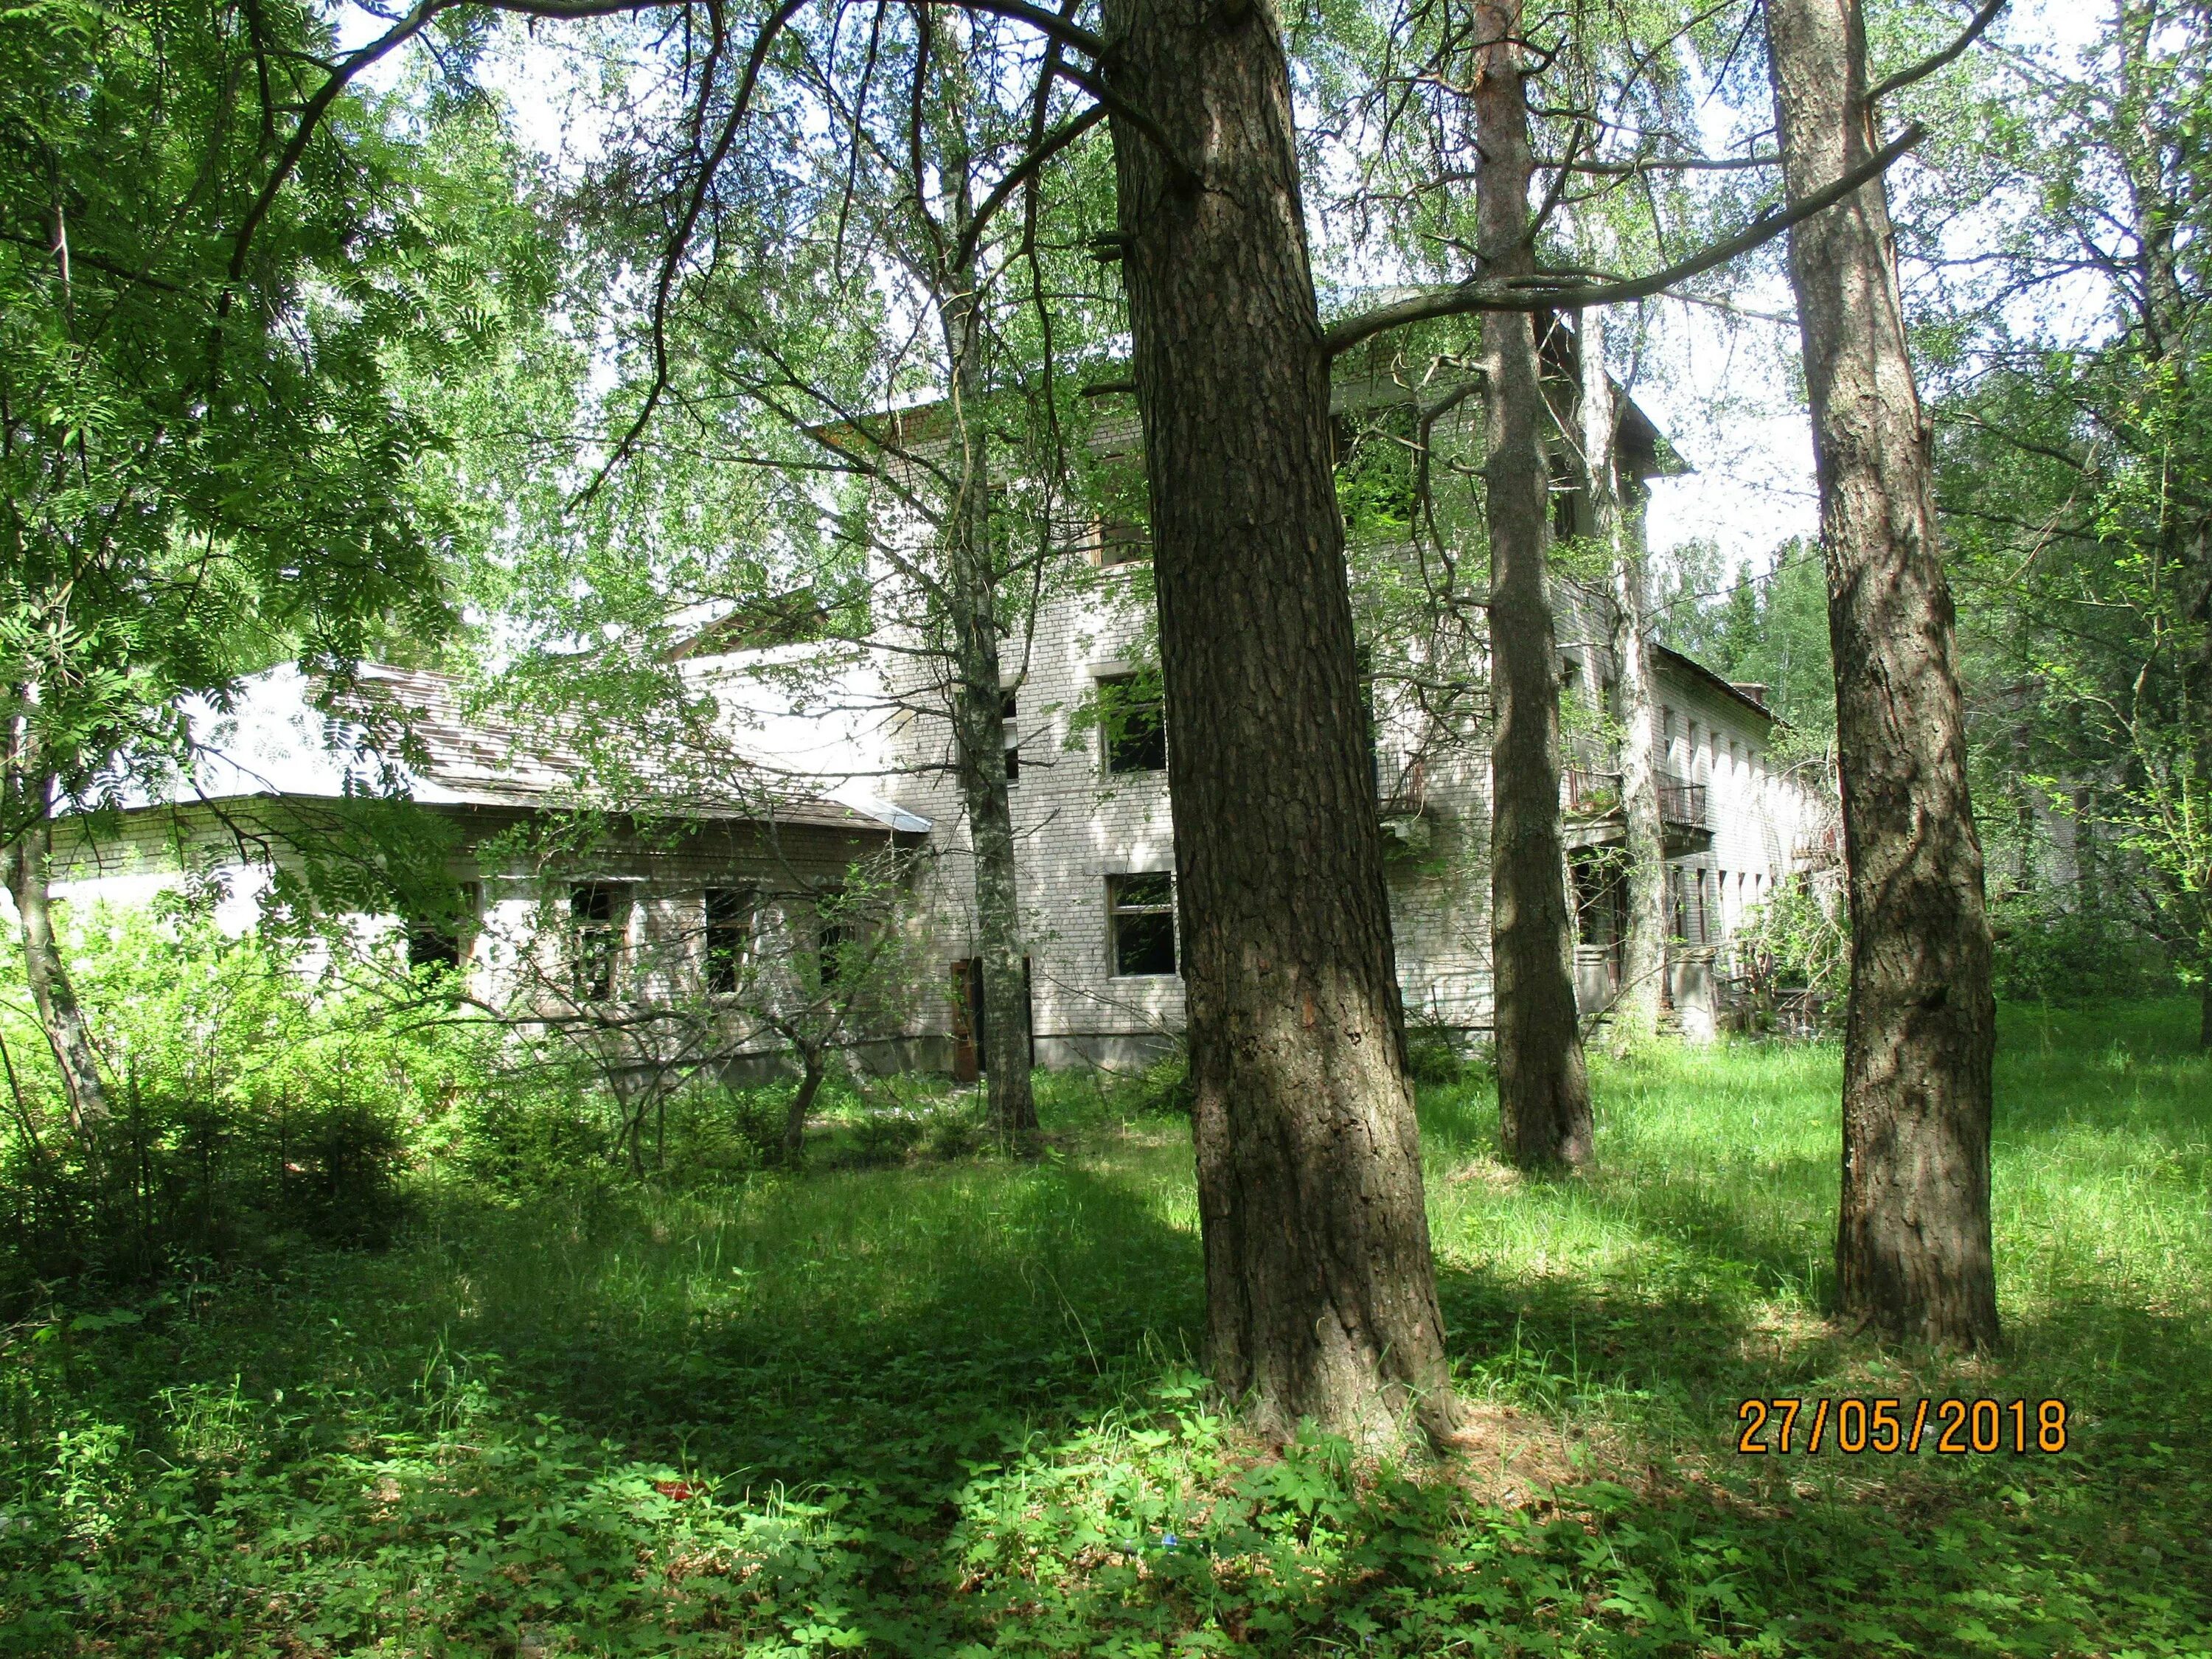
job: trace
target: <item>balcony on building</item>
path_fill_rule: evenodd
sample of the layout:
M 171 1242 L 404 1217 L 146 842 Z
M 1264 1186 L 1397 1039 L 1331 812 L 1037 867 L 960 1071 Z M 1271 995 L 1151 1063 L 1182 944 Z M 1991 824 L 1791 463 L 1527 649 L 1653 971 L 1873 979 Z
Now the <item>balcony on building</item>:
M 1570 767 L 1563 774 L 1562 790 L 1565 840 L 1571 849 L 1615 844 L 1626 838 L 1626 821 L 1622 774 Z M 1664 854 L 1669 859 L 1708 848 L 1713 841 L 1705 786 L 1662 772 L 1656 779 Z

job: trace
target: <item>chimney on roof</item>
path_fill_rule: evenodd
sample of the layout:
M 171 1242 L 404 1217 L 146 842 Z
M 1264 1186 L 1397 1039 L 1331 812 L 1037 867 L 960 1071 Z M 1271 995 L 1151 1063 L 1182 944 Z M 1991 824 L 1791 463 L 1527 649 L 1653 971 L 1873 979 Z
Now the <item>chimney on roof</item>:
M 1766 708 L 1768 687 L 1765 683 L 1745 683 L 1731 682 L 1732 688 L 1750 699 L 1763 708 Z

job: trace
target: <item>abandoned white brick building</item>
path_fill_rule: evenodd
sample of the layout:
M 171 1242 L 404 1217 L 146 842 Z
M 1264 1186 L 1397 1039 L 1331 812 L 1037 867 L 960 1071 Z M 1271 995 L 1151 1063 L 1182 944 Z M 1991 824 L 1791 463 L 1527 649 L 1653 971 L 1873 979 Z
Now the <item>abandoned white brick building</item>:
M 915 902 L 906 990 L 863 1031 L 872 1062 L 973 1070 L 973 872 L 945 702 L 896 641 L 839 653 L 836 672 L 797 691 L 791 676 L 822 648 L 804 641 L 748 644 L 744 630 L 708 623 L 675 654 L 685 681 L 717 701 L 730 743 L 780 781 L 717 804 L 693 800 L 679 836 L 615 835 L 565 866 L 514 860 L 503 836 L 576 804 L 581 760 L 544 735 L 464 713 L 450 682 L 424 671 L 367 670 L 362 688 L 386 718 L 325 720 L 290 670 L 258 677 L 214 734 L 195 784 L 130 806 L 118 831 L 64 838 L 57 849 L 57 896 L 130 899 L 191 872 L 227 874 L 240 921 L 263 886 L 240 828 L 363 795 L 363 768 L 399 774 L 417 808 L 447 823 L 463 914 L 453 926 L 393 929 L 416 955 L 454 959 L 494 998 L 512 981 L 532 919 L 562 913 L 598 962 L 582 994 L 621 995 L 622 962 L 690 948 L 708 990 L 764 905 L 791 927 L 855 857 L 903 848 Z M 1147 673 L 1148 550 L 1139 525 L 1097 514 L 1065 550 L 1066 563 L 1006 655 L 1005 732 L 1037 1062 L 1139 1062 L 1172 1041 L 1182 1021 L 1166 747 L 1174 740 Z M 1790 875 L 1816 825 L 1811 797 L 1771 762 L 1776 722 L 1758 687 L 1734 685 L 1654 641 L 1656 723 L 1674 937 L 1663 991 L 1685 1031 L 1708 1033 L 1724 1011 L 1729 937 Z M 1481 718 L 1426 719 L 1378 694 L 1375 715 L 1378 808 L 1386 826 L 1399 975 L 1409 1019 L 1471 1034 L 1490 1028 L 1487 736 Z M 1600 1011 L 1618 991 L 1624 902 L 1614 860 L 1624 832 L 1618 781 L 1599 723 L 1571 735 L 1561 799 L 1578 914 L 1577 987 L 1585 1011 Z M 1563 684 L 1573 701 L 1601 709 L 1613 678 L 1610 600 L 1563 576 L 1553 582 Z M 1619 437 L 1621 473 L 1638 482 L 1663 470 L 1664 445 L 1626 399 Z M 653 994 L 641 968 L 628 994 Z

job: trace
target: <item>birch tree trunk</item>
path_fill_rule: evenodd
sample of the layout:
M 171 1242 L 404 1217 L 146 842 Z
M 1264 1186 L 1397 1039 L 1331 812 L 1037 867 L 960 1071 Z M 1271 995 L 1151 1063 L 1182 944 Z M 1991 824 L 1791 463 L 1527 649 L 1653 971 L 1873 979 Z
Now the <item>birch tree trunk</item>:
M 42 811 L 7 849 L 7 885 L 18 913 L 28 989 L 62 1078 L 71 1131 L 82 1146 L 91 1147 L 96 1127 L 110 1115 L 94 1048 L 52 925 L 50 891 L 52 820 Z M 26 803 L 51 799 L 51 781 L 33 775 L 16 780 Z
M 950 360 L 959 452 L 952 459 L 961 490 L 951 516 L 946 585 L 954 645 L 953 708 L 957 763 L 969 823 L 984 1022 L 981 1048 L 992 1124 L 1003 1144 L 1030 1137 L 1039 1127 L 1030 1078 L 1031 1020 L 1006 762 L 995 569 L 992 538 L 983 327 L 976 263 L 972 257 L 964 268 L 950 273 L 939 303 Z M 947 170 L 956 180 L 955 234 L 964 237 L 972 213 L 967 156 L 948 157 Z
M 1501 1136 L 1505 1159 L 1528 1170 L 1585 1166 L 1592 1160 L 1592 1116 L 1572 973 L 1572 939 L 1561 826 L 1559 659 L 1547 580 L 1549 468 L 1543 438 L 1549 422 L 1532 318 L 1522 313 L 1487 313 L 1481 324 L 1486 410 L 1485 504 L 1491 557 L 1490 629 L 1495 724 L 1492 756 L 1492 958 Z M 1479 252 L 1486 278 L 1495 283 L 1534 272 L 1528 196 L 1532 167 L 1522 60 L 1521 0 L 1488 0 L 1473 9 L 1478 56 L 1474 101 L 1481 164 L 1478 179 Z
M 1114 88 L 1149 118 L 1112 113 L 1134 372 L 1148 462 L 1206 1278 L 1209 1358 L 1215 1377 L 1267 1430 L 1287 1434 L 1303 1417 L 1367 1443 L 1389 1437 L 1408 1408 L 1438 1438 L 1456 1424 L 1437 1304 L 1387 900 L 1376 782 L 1368 755 L 1328 420 L 1329 381 L 1308 258 L 1281 27 L 1270 0 L 1105 0 Z
M 1853 929 L 1844 1062 L 1842 1185 L 1837 1254 L 1841 1310 L 1893 1334 L 1965 1348 L 1991 1346 L 1998 1338 L 1990 1231 L 1990 1170 L 1994 1009 L 1982 855 L 1970 807 L 1961 691 L 1955 668 L 1953 605 L 1940 559 L 1931 481 L 1930 439 L 1908 358 L 1886 189 L 1879 179 L 1790 231 L 1790 257 L 1814 433 L 1835 671 L 1846 884 Z M 1833 181 L 1877 148 L 1866 101 L 1865 42 L 1858 0 L 1766 0 L 1770 61 L 1787 189 L 1800 198 Z
M 1616 714 L 1622 730 L 1619 759 L 1622 784 L 1626 910 L 1620 991 L 1611 1011 L 1614 1042 L 1622 1048 L 1656 1036 L 1667 938 L 1663 834 L 1657 787 L 1656 728 L 1647 635 L 1649 601 L 1640 521 L 1626 508 L 1615 455 L 1618 410 L 1602 349 L 1602 315 L 1586 313 L 1578 333 L 1584 490 L 1593 537 L 1610 550 L 1613 611 L 1610 647 L 1615 671 Z

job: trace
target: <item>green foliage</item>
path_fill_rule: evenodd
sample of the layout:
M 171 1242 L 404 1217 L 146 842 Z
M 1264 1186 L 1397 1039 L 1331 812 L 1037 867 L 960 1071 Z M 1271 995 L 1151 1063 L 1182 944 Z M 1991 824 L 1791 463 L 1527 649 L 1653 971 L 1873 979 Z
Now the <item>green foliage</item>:
M 34 1282 L 81 1277 L 94 1284 L 147 1279 L 187 1263 L 268 1262 L 305 1245 L 382 1243 L 404 1211 L 399 1176 L 419 1153 L 425 1127 L 485 1073 L 481 1046 L 459 1028 L 410 1018 L 380 984 L 315 975 L 299 946 L 220 932 L 204 900 L 171 900 L 150 910 L 98 910 L 77 920 L 70 955 L 112 1080 L 112 1116 L 84 1145 L 67 1133 L 52 1053 L 31 1017 L 15 958 L 0 984 L 0 1033 L 10 1061 L 11 1120 L 0 1133 L 0 1201 L 6 1205 L 0 1296 L 18 1304 Z
M 1943 153 L 1917 217 L 1923 245 L 1961 208 L 1975 221 L 1976 258 L 1950 263 L 1918 305 L 1917 341 L 1932 368 L 1928 385 L 1978 750 L 1977 802 L 1996 850 L 1999 881 L 2026 894 L 2067 884 L 2076 921 L 2016 925 L 2015 982 L 2054 988 L 2070 959 L 2097 983 L 2126 969 L 2142 939 L 2154 939 L 2192 976 L 2212 981 L 2212 516 L 2200 484 L 2212 463 L 2212 279 L 2203 161 L 2212 122 L 2212 20 L 2200 5 L 2166 9 L 2132 3 L 2106 9 L 2069 47 L 1970 56 L 1971 82 L 1948 94 Z M 1999 910 L 2034 909 L 2035 900 L 2006 897 Z M 2073 819 L 2071 836 L 2051 835 L 2054 817 Z M 2100 951 L 2091 921 L 2111 936 Z
M 973 1655 L 981 1652 L 1619 1656 L 2201 1653 L 2212 1635 L 2203 1567 L 2212 1455 L 2173 1428 L 2206 1413 L 2212 1195 L 2196 1104 L 2212 1079 L 2185 1048 L 2191 1011 L 2173 1003 L 2004 1019 L 1996 1128 L 1997 1246 L 2011 1346 L 1969 1368 L 1851 1337 L 1819 1322 L 1835 1190 L 1832 1047 L 1740 1044 L 1596 1063 L 1613 1152 L 1588 1180 L 1524 1184 L 1496 1172 L 1490 1091 L 1437 1091 L 1423 1106 L 1433 1225 L 1458 1383 L 1491 1434 L 1524 1434 L 1538 1462 L 1376 1462 L 1310 1434 L 1277 1451 L 1243 1436 L 1192 1364 L 1204 1316 L 1188 1143 L 1150 1119 L 1066 1137 L 1092 1079 L 1060 1077 L 1042 1091 L 1055 1157 L 761 1178 L 688 1195 L 605 1186 L 555 1205 L 427 1200 L 390 1253 L 294 1257 L 173 1295 L 48 1307 L 0 1347 L 0 1652 L 277 1655 L 307 1641 L 338 1651 Z M 1735 1458 L 1730 1451 L 1742 1397 L 1848 1394 L 2066 1398 L 2075 1449 L 2058 1458 Z
M 1471 1064 L 1463 1049 L 1462 1035 L 1452 1028 L 1408 1020 L 1407 1046 L 1410 1074 L 1418 1084 L 1443 1086 L 1457 1084 L 1468 1075 Z
M 1782 884 L 1770 900 L 1748 912 L 1732 940 L 1740 971 L 1749 982 L 1755 1020 L 1774 1014 L 1776 998 L 1786 993 L 1808 993 L 1810 1005 L 1826 1020 L 1839 1022 L 1844 1011 L 1850 970 L 1850 923 L 1839 882 L 1832 878 L 1817 884 L 1800 876 Z
M 1996 990 L 1999 997 L 2027 1001 L 2075 1005 L 2156 994 L 2173 989 L 2172 966 L 2152 941 L 2106 917 L 2084 915 L 2063 904 L 2050 891 L 2029 890 L 1998 894 L 1990 903 Z
M 1662 602 L 1664 641 L 1731 681 L 1765 684 L 1768 705 L 1789 725 L 1776 733 L 1780 753 L 1812 754 L 1827 749 L 1834 730 L 1834 679 L 1828 629 L 1826 579 L 1819 546 L 1801 541 L 1784 545 L 1764 574 L 1741 566 L 1723 592 L 1711 558 L 1694 546 L 1676 554 L 1672 591 Z
M 128 770 L 183 758 L 188 738 L 176 702 L 276 659 L 349 663 L 386 640 L 433 641 L 448 623 L 442 562 L 454 527 L 415 469 L 440 437 L 406 393 L 423 380 L 462 374 L 498 331 L 508 295 L 539 267 L 513 234 L 522 217 L 467 111 L 449 110 L 434 143 L 410 129 L 403 109 L 342 94 L 280 189 L 276 167 L 300 106 L 322 81 L 331 29 L 313 9 L 191 3 L 19 7 L 0 27 L 0 694 L 15 732 L 0 840 L 45 811 L 49 777 L 67 795 L 102 798 Z

